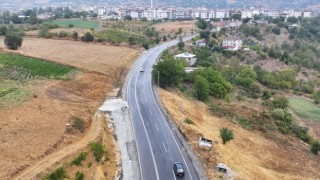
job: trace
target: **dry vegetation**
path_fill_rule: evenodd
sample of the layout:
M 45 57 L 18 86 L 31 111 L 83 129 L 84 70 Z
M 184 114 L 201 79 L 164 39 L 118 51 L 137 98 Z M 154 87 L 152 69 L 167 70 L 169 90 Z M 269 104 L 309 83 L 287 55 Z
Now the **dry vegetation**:
M 217 179 L 220 175 L 213 171 L 216 164 L 221 162 L 228 165 L 231 169 L 235 171 L 239 179 L 314 179 L 320 176 L 320 169 L 319 167 L 320 157 L 313 155 L 309 150 L 309 146 L 295 138 L 281 135 L 277 130 L 271 130 L 270 134 L 255 130 L 247 130 L 225 117 L 219 117 L 217 113 L 210 111 L 207 105 L 173 92 L 170 92 L 160 89 L 160 95 L 165 107 L 172 118 L 178 124 L 181 117 L 179 109 L 179 104 L 183 104 L 183 118 L 189 118 L 195 123 L 194 126 L 183 122 L 183 132 L 204 166 L 210 179 Z M 252 109 L 252 104 L 256 102 L 249 102 L 245 104 L 233 103 L 225 108 L 233 108 L 234 112 L 240 115 L 251 113 L 253 115 L 258 111 L 262 110 L 263 106 L 253 106 L 257 109 Z M 227 127 L 233 131 L 235 139 L 223 146 L 220 136 L 219 130 L 224 127 Z M 201 137 L 205 137 L 211 139 L 215 142 L 211 151 L 204 150 L 198 147 L 197 140 Z
M 53 40 L 25 38 L 21 49 L 16 52 L 26 55 L 60 63 L 79 68 L 83 72 L 77 71 L 69 74 L 67 80 L 37 79 L 29 81 L 23 84 L 25 88 L 32 92 L 32 96 L 21 104 L 6 106 L 0 109 L 0 137 L 1 141 L 0 148 L 0 179 L 9 179 L 36 163 L 45 157 L 81 140 L 88 132 L 81 133 L 70 127 L 72 115 L 83 119 L 88 129 L 91 124 L 93 115 L 104 100 L 109 92 L 119 84 L 139 52 L 130 48 L 91 44 L 62 40 Z M 93 167 L 83 171 L 86 177 L 91 177 L 96 174 L 95 170 L 107 179 L 114 179 L 117 171 L 117 162 L 116 149 L 114 144 L 112 134 L 104 127 L 106 133 L 100 136 L 109 152 L 111 160 L 101 165 L 93 163 Z M 73 172 L 79 170 L 73 166 L 65 169 L 71 173 L 70 177 L 74 176 Z M 64 162 L 70 161 L 68 160 L 59 160 L 55 165 L 59 166 Z M 1 39 L 0 45 L 5 51 L 9 51 L 3 45 L 3 39 Z M 89 155 L 86 165 L 93 159 Z M 76 154 L 68 158 L 73 159 Z M 51 169 L 42 169 L 47 171 Z
M 153 27 L 158 31 L 160 35 L 166 35 L 170 34 L 170 36 L 174 36 L 176 32 L 178 32 L 180 27 L 182 29 L 185 34 L 185 35 L 189 35 L 193 30 L 195 32 L 197 29 L 196 25 L 196 21 L 175 21 L 173 22 L 168 22 L 156 24 L 151 27 Z

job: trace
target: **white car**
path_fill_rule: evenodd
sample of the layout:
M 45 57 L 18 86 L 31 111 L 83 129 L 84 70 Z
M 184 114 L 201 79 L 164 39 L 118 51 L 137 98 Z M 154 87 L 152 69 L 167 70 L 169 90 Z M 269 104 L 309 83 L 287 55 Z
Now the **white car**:
M 143 51 L 143 54 L 147 54 L 147 51 Z
M 142 68 L 141 67 L 139 71 L 142 72 L 145 70 Z

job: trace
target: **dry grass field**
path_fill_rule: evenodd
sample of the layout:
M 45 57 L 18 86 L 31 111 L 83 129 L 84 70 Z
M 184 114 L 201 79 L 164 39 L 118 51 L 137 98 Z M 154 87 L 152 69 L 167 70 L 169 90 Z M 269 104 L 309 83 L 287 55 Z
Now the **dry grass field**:
M 209 111 L 208 106 L 198 101 L 192 100 L 180 94 L 166 91 L 161 89 L 159 93 L 166 109 L 174 121 L 180 125 L 181 114 L 178 106 L 183 103 L 183 118 L 188 118 L 194 121 L 194 125 L 183 123 L 183 131 L 187 139 L 192 146 L 205 168 L 210 179 L 218 179 L 220 175 L 215 172 L 213 167 L 218 163 L 223 163 L 229 166 L 236 174 L 238 179 L 290 179 L 316 179 L 320 177 L 320 156 L 316 156 L 311 153 L 308 146 L 297 138 L 284 136 L 274 131 L 276 135 L 268 138 L 259 131 L 247 130 L 225 118 L 219 118 Z M 219 130 L 224 127 L 227 127 L 233 131 L 234 139 L 223 146 L 220 136 Z M 200 137 L 205 137 L 214 141 L 212 151 L 204 150 L 198 147 L 197 142 Z M 245 111 L 240 105 L 235 108 L 239 111 Z
M 170 34 L 171 36 L 175 35 L 176 32 L 178 32 L 179 28 L 183 28 L 182 29 L 184 33 L 185 31 L 186 35 L 189 35 L 193 29 L 195 32 L 198 28 L 196 26 L 196 21 L 176 21 L 172 22 L 168 22 L 156 24 L 151 27 L 153 27 L 158 31 L 160 35 L 166 35 Z
M 138 54 L 136 50 L 124 47 L 117 47 L 63 40 L 56 40 L 25 38 L 21 49 L 14 51 L 22 54 L 79 68 L 81 71 L 76 71 L 68 75 L 68 80 L 40 79 L 30 80 L 22 84 L 20 88 L 27 89 L 33 95 L 23 102 L 17 105 L 10 105 L 0 108 L 0 138 L 1 142 L 0 147 L 0 179 L 12 179 L 24 171 L 29 169 L 47 156 L 78 142 L 89 133 L 87 129 L 83 134 L 74 130 L 70 130 L 71 117 L 75 116 L 83 119 L 88 130 L 91 126 L 94 114 L 107 96 L 118 83 L 122 81 L 127 71 L 134 61 Z M 110 154 L 111 161 L 99 165 L 93 162 L 92 168 L 84 170 L 85 178 L 94 179 L 93 176 L 97 175 L 106 179 L 114 179 L 118 168 L 117 161 L 116 148 L 113 141 L 113 136 L 103 123 L 101 128 L 105 129 L 105 134 L 100 134 L 98 139 L 102 139 Z M 58 160 L 54 166 L 57 167 L 73 158 L 78 154 L 72 154 Z M 74 177 L 74 171 L 80 170 L 75 167 L 71 167 L 66 169 L 70 173 L 70 177 Z M 3 39 L 0 39 L 0 51 L 13 52 L 3 47 Z M 92 157 L 89 156 L 86 165 L 91 162 Z M 53 168 L 46 168 L 42 170 L 49 172 Z M 43 172 L 36 172 L 43 175 Z
M 13 51 L 25 55 L 35 57 L 55 62 L 72 66 L 90 71 L 93 71 L 105 74 L 109 74 L 114 71 L 120 68 L 128 68 L 131 64 L 133 59 L 134 59 L 138 56 L 138 52 L 134 49 L 123 47 L 110 46 L 99 44 L 85 43 L 76 41 L 62 40 L 45 39 L 31 38 L 24 38 L 23 44 L 21 48 L 16 51 Z M 7 50 L 4 46 L 3 39 L 0 39 L 0 48 Z

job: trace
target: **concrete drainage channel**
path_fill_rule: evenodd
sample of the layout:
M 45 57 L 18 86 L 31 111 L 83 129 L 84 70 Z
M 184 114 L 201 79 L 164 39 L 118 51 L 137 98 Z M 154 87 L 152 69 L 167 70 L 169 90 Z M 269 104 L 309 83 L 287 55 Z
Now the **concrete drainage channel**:
M 99 111 L 106 113 L 108 117 L 108 124 L 112 126 L 114 135 L 120 152 L 121 164 L 120 171 L 118 175 L 117 179 L 130 180 L 141 179 L 140 177 L 139 164 L 137 154 L 135 141 L 130 120 L 129 111 L 128 107 L 127 102 L 121 99 L 107 99 L 104 103 L 99 109 Z

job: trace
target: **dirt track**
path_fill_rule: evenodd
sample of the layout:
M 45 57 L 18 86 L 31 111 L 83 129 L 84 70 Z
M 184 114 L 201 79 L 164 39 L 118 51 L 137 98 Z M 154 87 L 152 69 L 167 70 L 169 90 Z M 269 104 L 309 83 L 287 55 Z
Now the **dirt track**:
M 37 162 L 32 166 L 28 168 L 13 178 L 16 179 L 36 179 L 38 174 L 51 167 L 55 164 L 59 162 L 69 155 L 76 153 L 79 149 L 83 148 L 88 145 L 88 143 L 96 139 L 101 131 L 101 124 L 104 119 L 104 118 L 100 113 L 96 113 L 93 118 L 93 119 L 92 123 L 88 132 L 82 139 L 75 143 L 61 149 L 56 152 L 53 153 Z

